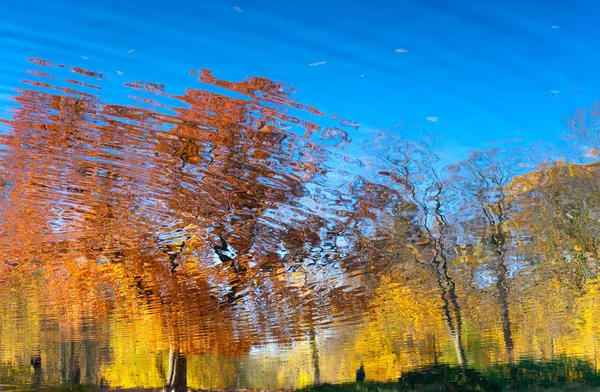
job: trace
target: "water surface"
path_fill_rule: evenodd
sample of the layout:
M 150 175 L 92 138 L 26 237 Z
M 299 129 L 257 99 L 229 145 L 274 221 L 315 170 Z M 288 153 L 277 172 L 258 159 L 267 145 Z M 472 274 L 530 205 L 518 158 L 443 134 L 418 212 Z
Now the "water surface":
M 582 386 L 597 375 L 600 325 L 598 296 L 600 197 L 598 73 L 598 6 L 593 2 L 487 2 L 421 1 L 368 5 L 357 2 L 173 2 L 167 3 L 44 3 L 2 4 L 0 102 L 0 384 L 49 388 L 72 382 L 112 388 L 298 388 L 314 384 L 354 381 L 361 365 L 369 381 L 393 381 L 424 369 L 458 369 L 492 377 L 515 377 L 506 369 L 527 367 L 533 381 Z

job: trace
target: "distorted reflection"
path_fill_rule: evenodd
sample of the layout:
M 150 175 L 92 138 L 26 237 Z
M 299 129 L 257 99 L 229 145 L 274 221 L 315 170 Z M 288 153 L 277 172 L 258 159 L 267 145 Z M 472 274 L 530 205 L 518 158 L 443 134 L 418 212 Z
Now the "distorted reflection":
M 110 103 L 96 95 L 109 80 L 101 73 L 33 58 L 27 86 L 17 91 L 9 118 L 2 119 L 0 230 L 0 383 L 36 387 L 65 383 L 128 388 L 298 388 L 325 382 L 404 380 L 414 384 L 428 367 L 435 376 L 452 378 L 457 368 L 488 381 L 524 364 L 557 363 L 566 370 L 550 373 L 537 369 L 538 380 L 584 381 L 598 370 L 599 284 L 600 170 L 597 164 L 582 165 L 532 158 L 546 153 L 538 149 L 475 151 L 467 160 L 443 166 L 434 150 L 423 141 L 402 139 L 384 132 L 361 142 L 362 152 L 350 141 L 358 124 L 294 101 L 291 86 L 256 77 L 239 82 L 221 80 L 201 69 L 183 93 L 173 93 L 163 84 L 136 81 L 126 84 L 134 104 Z M 598 105 L 577 114 L 571 124 L 574 134 L 594 147 Z

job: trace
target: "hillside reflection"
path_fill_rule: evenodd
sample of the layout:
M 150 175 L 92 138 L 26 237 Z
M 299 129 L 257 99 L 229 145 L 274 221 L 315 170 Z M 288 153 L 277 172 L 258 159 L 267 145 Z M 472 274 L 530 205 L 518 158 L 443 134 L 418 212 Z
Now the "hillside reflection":
M 55 385 L 67 380 L 114 387 L 231 388 L 296 388 L 315 383 L 351 381 L 362 364 L 369 380 L 393 380 L 415 369 L 442 364 L 483 370 L 497 364 L 514 364 L 525 357 L 546 362 L 572 356 L 598 371 L 597 353 L 600 324 L 599 276 L 600 166 L 556 162 L 525 173 L 523 155 L 536 160 L 537 149 L 476 151 L 467 160 L 443 167 L 428 144 L 380 133 L 367 140 L 351 141 L 358 124 L 294 101 L 291 86 L 256 77 L 238 83 L 221 80 L 202 69 L 183 93 L 171 93 L 159 83 L 129 82 L 125 86 L 134 104 L 107 103 L 100 93 L 111 82 L 101 73 L 33 59 L 35 69 L 16 92 L 12 115 L 2 121 L 0 228 L 0 382 Z M 588 143 L 598 110 L 580 112 L 572 128 Z M 32 362 L 39 355 L 41 371 Z

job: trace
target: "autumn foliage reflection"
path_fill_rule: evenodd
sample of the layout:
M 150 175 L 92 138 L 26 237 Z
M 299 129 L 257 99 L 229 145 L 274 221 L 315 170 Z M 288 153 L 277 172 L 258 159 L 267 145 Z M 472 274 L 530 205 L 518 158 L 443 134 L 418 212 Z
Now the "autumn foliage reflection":
M 290 283 L 290 272 L 302 266 L 309 245 L 319 247 L 323 231 L 335 229 L 325 218 L 305 205 L 311 196 L 307 185 L 324 175 L 328 151 L 314 140 L 321 138 L 340 146 L 348 139 L 343 128 L 325 128 L 287 112 L 294 111 L 309 117 L 324 116 L 317 109 L 298 104 L 290 99 L 291 87 L 259 77 L 236 83 L 215 79 L 208 70 L 200 71 L 198 81 L 222 92 L 191 88 L 179 95 L 167 94 L 161 85 L 141 82 L 126 83 L 141 104 L 127 106 L 104 103 L 96 94 L 76 89 L 104 79 L 101 73 L 72 68 L 85 82 L 66 79 L 73 87 L 56 86 L 50 73 L 32 72 L 39 80 L 25 82 L 34 88 L 18 90 L 12 119 L 3 121 L 11 130 L 1 141 L 8 147 L 3 160 L 5 202 L 2 206 L 1 249 L 8 255 L 0 268 L 1 288 L 16 287 L 31 279 L 39 281 L 38 289 L 48 300 L 50 318 L 56 317 L 62 336 L 81 337 L 89 323 L 103 324 L 116 314 L 132 323 L 153 319 L 153 333 L 163 336 L 161 348 L 177 355 L 212 352 L 236 356 L 266 338 L 284 341 L 313 332 L 318 313 L 307 320 L 304 310 L 307 303 L 299 298 L 314 294 L 325 317 L 349 295 L 325 296 L 319 291 L 335 292 L 336 288 L 317 288 Z M 56 72 L 67 67 L 33 59 L 36 64 Z M 282 225 L 279 216 L 291 221 Z M 163 101 L 178 103 L 168 106 Z
M 52 384 L 72 377 L 79 357 L 86 382 L 132 387 L 249 387 L 296 387 L 318 382 L 349 380 L 362 364 L 369 380 L 389 380 L 426 365 L 457 364 L 457 371 L 499 363 L 511 366 L 525 357 L 554 361 L 562 354 L 584 359 L 597 370 L 599 254 L 597 236 L 600 207 L 600 171 L 597 164 L 579 165 L 557 162 L 522 171 L 523 151 L 477 151 L 462 162 L 442 167 L 428 144 L 382 133 L 361 143 L 363 156 L 344 152 L 356 124 L 293 101 L 291 86 L 256 77 L 240 82 L 221 81 L 204 69 L 184 92 L 172 93 L 162 84 L 136 81 L 124 84 L 132 104 L 106 103 L 100 94 L 110 80 L 100 73 L 34 59 L 37 68 L 17 93 L 11 118 L 4 120 L 0 214 L 0 298 L 2 302 L 0 344 L 16 352 L 39 352 Z M 581 112 L 573 126 L 582 139 L 594 147 L 588 124 L 596 124 L 597 111 Z M 25 338 L 8 340 L 25 327 Z

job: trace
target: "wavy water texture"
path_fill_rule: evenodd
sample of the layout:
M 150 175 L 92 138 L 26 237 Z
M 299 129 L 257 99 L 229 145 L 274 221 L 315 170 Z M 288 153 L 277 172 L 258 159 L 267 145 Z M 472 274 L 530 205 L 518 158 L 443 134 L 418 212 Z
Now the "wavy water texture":
M 99 275 L 86 295 L 107 300 L 129 299 L 144 307 L 164 307 L 175 313 L 183 286 L 200 296 L 194 300 L 207 309 L 231 308 L 233 312 L 257 313 L 259 306 L 267 309 L 283 305 L 279 298 L 309 295 L 328 299 L 323 293 L 344 288 L 344 267 L 336 258 L 331 241 L 349 231 L 350 209 L 337 208 L 335 201 L 343 197 L 322 198 L 310 187 L 326 176 L 328 156 L 347 142 L 346 130 L 323 127 L 314 122 L 286 113 L 286 108 L 304 111 L 309 115 L 324 116 L 317 109 L 295 103 L 289 96 L 290 86 L 255 77 L 239 83 L 219 80 L 203 69 L 197 81 L 224 89 L 222 94 L 191 87 L 182 95 L 168 94 L 160 84 L 137 82 L 127 83 L 128 88 L 150 92 L 152 98 L 142 98 L 147 107 L 102 103 L 97 95 L 36 80 L 24 82 L 43 89 L 19 89 L 12 120 L 4 121 L 11 131 L 2 141 L 7 147 L 3 161 L 7 198 L 3 208 L 3 248 L 12 253 L 2 280 L 28 272 L 33 258 L 75 287 L 82 284 L 68 267 L 90 269 L 81 277 L 86 281 L 91 273 Z M 295 285 L 288 275 L 312 258 L 315 263 L 328 253 L 331 271 L 321 271 L 330 281 L 330 286 Z M 102 73 L 72 68 L 87 80 L 102 81 Z M 48 70 L 68 67 L 33 58 L 32 62 Z M 282 335 L 298 333 L 277 328 L 271 332 Z M 111 281 L 117 268 L 125 281 Z M 336 143 L 331 148 L 318 142 L 323 138 Z M 258 323 L 255 319 L 237 318 L 237 322 Z M 183 317 L 201 318 L 187 309 Z M 195 333 L 172 332 L 178 336 L 193 337 Z M 172 284 L 173 299 L 164 290 Z M 346 247 L 358 246 L 347 238 Z M 42 80 L 53 80 L 39 72 Z M 227 96 L 228 91 L 240 97 Z M 299 326 L 305 323 L 286 323 Z
M 420 367 L 441 363 L 480 368 L 497 363 L 516 364 L 522 357 L 548 361 L 565 354 L 591 362 L 597 371 L 599 252 L 597 246 L 600 178 L 597 164 L 580 165 L 558 160 L 547 145 L 473 152 L 466 160 L 445 166 L 427 139 L 411 140 L 383 130 L 355 144 L 359 124 L 295 101 L 293 86 L 254 76 L 237 83 L 219 79 L 206 69 L 190 72 L 189 85 L 177 93 L 167 84 L 135 80 L 123 83 L 129 97 L 111 102 L 101 93 L 114 83 L 104 73 L 33 58 L 23 86 L 16 88 L 10 114 L 2 122 L 0 233 L 1 363 L 28 370 L 29 356 L 39 355 L 48 385 L 71 379 L 81 366 L 85 383 L 130 387 L 258 388 L 295 387 L 317 382 L 349 380 L 362 363 L 371 379 L 388 380 Z M 574 114 L 572 132 L 592 147 L 598 106 Z

